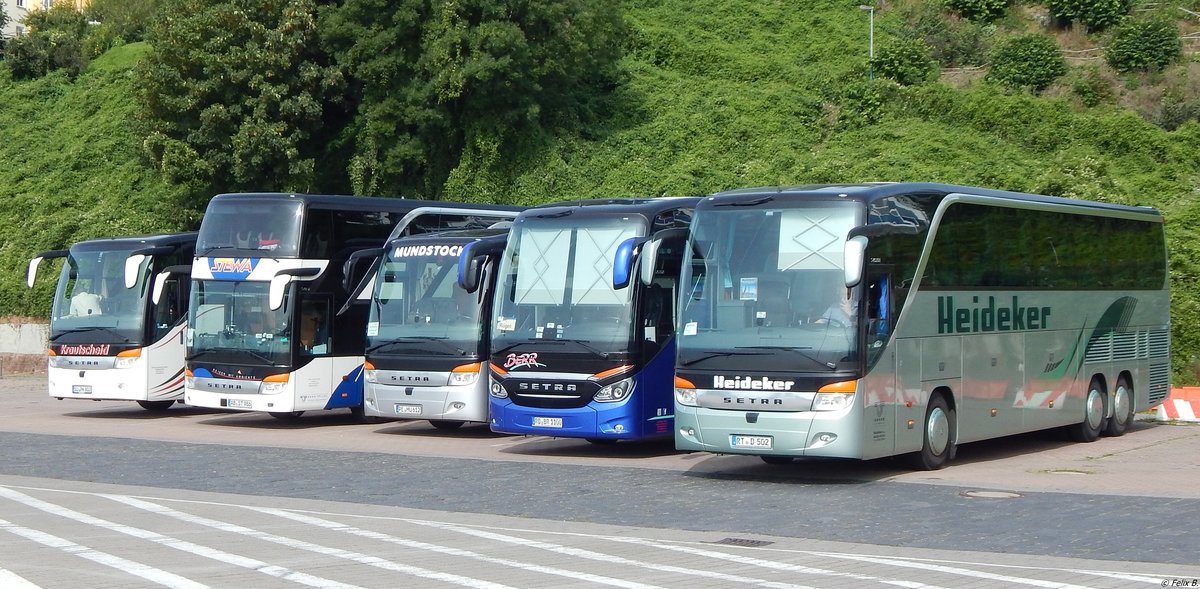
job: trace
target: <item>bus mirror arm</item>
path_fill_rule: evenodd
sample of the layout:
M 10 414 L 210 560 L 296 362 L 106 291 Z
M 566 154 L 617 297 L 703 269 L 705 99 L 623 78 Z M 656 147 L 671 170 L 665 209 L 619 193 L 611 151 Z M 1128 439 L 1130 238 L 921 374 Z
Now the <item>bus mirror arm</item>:
M 852 288 L 860 283 L 862 278 L 864 266 L 865 254 L 868 243 L 868 238 L 862 235 L 858 235 L 849 238 L 845 244 L 844 255 L 844 272 L 845 284 L 847 288 Z
M 477 291 L 480 285 L 481 269 L 488 257 L 500 254 L 504 249 L 508 238 L 504 236 L 478 240 L 464 245 L 459 256 L 457 280 L 459 286 L 469 293 L 473 293 Z
M 269 308 L 273 311 L 278 310 L 282 305 L 283 301 L 284 291 L 288 283 L 292 281 L 294 277 L 312 277 L 320 274 L 321 270 L 317 268 L 307 267 L 293 268 L 279 270 L 271 279 L 269 290 Z
M 53 250 L 42 252 L 38 254 L 30 260 L 27 270 L 27 287 L 32 288 L 36 278 L 38 267 L 42 261 L 52 259 L 65 257 L 69 254 L 69 250 Z
M 191 265 L 177 265 L 165 268 L 155 276 L 152 288 L 151 299 L 154 304 L 158 304 L 161 298 L 161 294 L 165 284 L 168 279 L 173 276 L 184 275 L 190 275 L 191 269 Z

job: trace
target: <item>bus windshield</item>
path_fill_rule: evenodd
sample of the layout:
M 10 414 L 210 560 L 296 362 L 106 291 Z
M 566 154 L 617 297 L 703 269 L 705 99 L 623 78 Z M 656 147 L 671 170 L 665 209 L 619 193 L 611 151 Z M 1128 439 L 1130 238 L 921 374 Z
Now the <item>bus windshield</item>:
M 811 201 L 797 205 L 747 209 L 730 206 L 708 209 L 697 215 L 693 226 L 689 262 L 684 264 L 677 338 L 679 366 L 728 371 L 774 371 L 828 372 L 854 370 L 858 345 L 858 289 L 847 289 L 844 282 L 843 251 L 848 230 L 860 222 L 862 206 L 842 201 Z
M 480 321 L 480 307 L 475 296 L 456 285 L 458 260 L 461 244 L 419 245 L 393 246 L 378 273 L 367 330 L 367 353 L 372 355 L 477 356 L 482 328 Z
M 143 329 L 149 258 L 143 260 L 134 288 L 124 288 L 124 262 L 134 247 L 121 249 L 96 249 L 72 248 L 60 275 L 52 310 L 50 325 L 50 340 L 55 343 L 141 343 Z
M 297 257 L 300 248 L 299 239 L 303 208 L 302 201 L 262 200 L 244 198 L 234 199 L 214 200 L 205 213 L 205 222 L 201 226 L 196 245 L 197 255 L 206 255 L 212 251 L 224 249 L 249 250 L 273 257 Z
M 614 289 L 612 284 L 614 255 L 621 242 L 644 233 L 643 224 L 621 217 L 587 219 L 565 216 L 552 218 L 528 217 L 514 227 L 499 271 L 492 345 L 494 354 L 524 343 L 548 340 L 568 340 L 579 344 L 580 349 L 594 354 L 627 353 L 633 343 L 632 288 Z
M 269 282 L 230 281 L 195 281 L 193 285 L 191 303 L 189 309 L 188 346 L 192 358 L 215 352 L 223 353 L 239 364 L 280 366 L 289 364 L 291 359 L 290 291 L 277 311 L 270 310 L 267 302 Z

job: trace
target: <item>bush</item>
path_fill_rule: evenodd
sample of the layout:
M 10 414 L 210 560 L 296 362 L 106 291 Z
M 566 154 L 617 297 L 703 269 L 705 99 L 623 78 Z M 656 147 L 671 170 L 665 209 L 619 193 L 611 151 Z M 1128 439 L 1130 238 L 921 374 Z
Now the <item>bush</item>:
M 1106 61 L 1115 69 L 1122 72 L 1143 71 L 1158 71 L 1178 59 L 1182 50 L 1182 44 L 1177 26 L 1172 22 L 1160 19 L 1130 20 L 1117 27 L 1110 43 L 1105 52 Z
M 1067 71 L 1067 65 L 1054 40 L 1042 34 L 1033 33 L 1009 38 L 998 46 L 992 56 L 987 78 L 1010 88 L 1024 88 L 1035 92 L 1041 92 Z
M 1049 8 L 1052 15 L 1061 21 L 1076 21 L 1084 25 L 1091 31 L 1100 30 L 1117 23 L 1129 12 L 1131 5 L 1131 0 L 1049 0 Z
M 86 21 L 82 13 L 67 5 L 55 5 L 50 10 L 30 12 L 25 20 L 30 32 L 8 41 L 6 60 L 14 79 L 29 79 L 43 76 L 52 71 L 65 70 L 73 79 L 86 69 L 88 61 L 82 42 L 87 30 Z
M 919 84 L 928 80 L 936 72 L 937 66 L 929 54 L 929 48 L 922 39 L 902 38 L 880 48 L 872 62 L 872 67 L 880 75 L 891 79 L 902 85 L 910 85 Z
M 1114 94 L 1109 82 L 1102 74 L 1098 67 L 1093 66 L 1080 70 L 1071 82 L 1071 91 L 1078 99 L 1081 104 L 1088 107 L 1094 107 L 1113 100 Z
M 943 67 L 951 67 L 981 65 L 986 61 L 988 31 L 995 30 L 993 25 L 986 26 L 966 20 L 946 17 L 937 4 L 922 3 L 904 11 L 901 15 L 904 21 L 903 34 L 923 40 L 929 50 L 929 55 Z
M 946 7 L 957 12 L 967 19 L 980 22 L 990 22 L 1003 16 L 1007 10 L 1008 0 L 945 0 Z

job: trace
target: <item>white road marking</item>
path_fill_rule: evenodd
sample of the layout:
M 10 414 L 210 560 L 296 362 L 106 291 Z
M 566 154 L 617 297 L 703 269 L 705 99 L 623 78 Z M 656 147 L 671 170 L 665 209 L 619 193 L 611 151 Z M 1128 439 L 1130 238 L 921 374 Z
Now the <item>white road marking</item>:
M 1066 583 L 1010 576 L 962 568 L 883 557 L 832 553 L 814 552 L 813 554 L 828 557 L 919 569 L 931 572 L 945 573 L 990 580 L 1000 581 L 1049 589 L 1088 589 L 1088 587 Z
M 0 518 L 0 528 L 27 539 L 92 561 L 173 589 L 208 589 L 208 586 L 169 572 L 103 552 L 36 530 L 16 525 Z
M 101 519 L 38 499 L 8 488 L 0 487 L 0 496 L 13 500 L 42 511 L 86 524 L 149 541 L 188 553 L 259 572 L 275 577 L 313 587 L 324 589 L 363 589 L 360 587 L 293 571 L 287 568 L 271 565 L 265 562 L 171 537 L 154 532 Z
M 41 589 L 40 587 L 19 576 L 5 569 L 0 568 L 0 587 L 7 589 Z
M 440 553 L 535 572 L 565 577 L 575 581 L 586 581 L 630 589 L 661 589 L 656 586 L 604 576 L 500 558 L 491 557 L 471 551 L 400 538 L 386 534 L 363 529 L 324 519 L 280 509 L 245 506 L 244 508 L 258 512 L 292 520 L 326 529 L 338 531 L 397 545 Z
M 123 495 L 98 494 L 98 496 L 153 513 L 178 519 L 182 521 L 254 538 L 292 548 L 314 552 L 413 576 L 441 581 L 478 589 L 515 589 L 505 585 L 449 573 L 444 573 L 389 561 L 381 558 L 360 553 L 321 545 L 268 533 L 238 525 L 184 513 L 164 506 Z

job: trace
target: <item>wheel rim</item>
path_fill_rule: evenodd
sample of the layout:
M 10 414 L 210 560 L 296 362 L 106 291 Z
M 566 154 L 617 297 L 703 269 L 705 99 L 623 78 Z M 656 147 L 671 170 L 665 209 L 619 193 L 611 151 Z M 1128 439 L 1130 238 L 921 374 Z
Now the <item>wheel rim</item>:
M 1104 415 L 1104 407 L 1102 394 L 1097 388 L 1093 388 L 1089 391 L 1087 403 L 1087 413 L 1086 418 L 1089 426 L 1093 429 L 1097 429 L 1101 426 Z
M 1114 413 L 1113 418 L 1118 425 L 1124 425 L 1128 420 L 1130 412 L 1131 401 L 1127 387 L 1122 384 L 1116 390 L 1114 396 Z
M 927 421 L 926 432 L 930 451 L 935 455 L 941 455 L 947 448 L 949 441 L 949 418 L 945 411 L 940 407 L 936 407 L 931 411 Z

